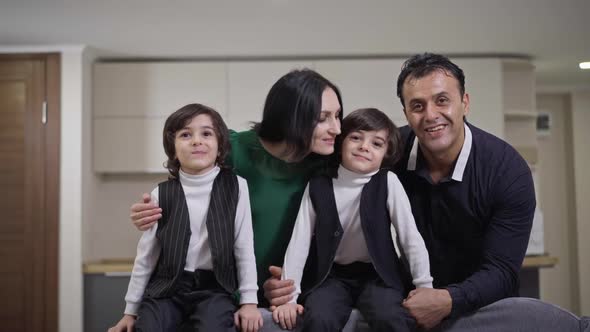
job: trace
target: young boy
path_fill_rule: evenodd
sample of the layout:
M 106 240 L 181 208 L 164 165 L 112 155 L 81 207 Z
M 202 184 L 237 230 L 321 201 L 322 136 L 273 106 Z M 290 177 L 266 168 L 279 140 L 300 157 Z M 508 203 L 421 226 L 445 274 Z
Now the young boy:
M 399 132 L 391 120 L 379 110 L 370 108 L 354 111 L 344 119 L 336 150 L 339 154 L 338 178 L 320 177 L 313 178 L 306 188 L 283 265 L 283 279 L 294 279 L 296 289 L 291 302 L 280 306 L 273 312 L 273 318 L 284 328 L 292 329 L 296 323 L 298 310 L 302 309 L 296 301 L 304 304 L 303 331 L 340 331 L 345 325 L 353 307 L 358 308 L 373 331 L 409 331 L 415 329 L 416 322 L 401 305 L 407 291 L 404 274 L 407 265 L 415 287 L 432 287 L 427 250 L 414 222 L 408 199 L 396 175 L 380 168 L 392 165 L 399 154 Z
M 169 180 L 160 184 L 152 192 L 151 199 L 162 208 L 162 219 L 143 234 L 138 245 L 133 271 L 125 299 L 127 303 L 124 317 L 110 331 L 177 331 L 181 324 L 188 321 L 194 331 L 236 331 L 236 326 L 243 331 L 257 331 L 262 325 L 262 319 L 257 307 L 257 283 L 250 208 L 247 184 L 245 180 L 223 167 L 223 162 L 230 148 L 227 128 L 221 117 L 215 110 L 200 104 L 189 104 L 170 115 L 166 121 L 163 133 L 163 145 L 168 158 L 166 165 L 170 173 Z M 237 290 L 240 294 L 240 308 L 236 311 L 236 305 L 233 295 Z

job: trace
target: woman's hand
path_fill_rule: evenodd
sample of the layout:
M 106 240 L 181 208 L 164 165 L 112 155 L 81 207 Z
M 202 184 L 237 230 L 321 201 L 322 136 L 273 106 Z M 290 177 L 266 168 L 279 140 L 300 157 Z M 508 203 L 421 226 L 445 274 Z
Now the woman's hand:
M 144 193 L 141 202 L 133 204 L 130 209 L 131 211 L 130 217 L 132 222 L 138 230 L 144 231 L 152 227 L 162 216 L 162 209 L 152 202 L 151 201 L 151 197 L 148 193 Z
M 264 293 L 265 298 L 267 299 L 270 305 L 270 310 L 274 311 L 277 306 L 288 303 L 293 297 L 292 295 L 295 290 L 294 281 L 289 279 L 287 280 L 281 280 L 282 267 L 270 266 L 269 270 L 271 277 L 265 281 L 263 285 Z

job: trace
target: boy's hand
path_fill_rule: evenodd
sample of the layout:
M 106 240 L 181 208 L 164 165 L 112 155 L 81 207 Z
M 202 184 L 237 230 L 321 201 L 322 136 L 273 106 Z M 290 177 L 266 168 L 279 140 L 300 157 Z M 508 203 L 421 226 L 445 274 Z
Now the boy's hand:
M 130 315 L 125 314 L 123 317 L 115 326 L 108 329 L 108 332 L 130 332 L 134 331 L 134 326 L 136 318 L 136 316 Z
M 280 325 L 282 329 L 286 329 L 291 330 L 296 327 L 297 315 L 303 313 L 303 308 L 300 304 L 292 303 L 287 303 L 277 307 L 272 313 L 274 322 Z
M 240 308 L 234 315 L 234 321 L 239 330 L 243 332 L 257 332 L 263 325 L 263 321 L 261 313 L 258 309 L 256 304 L 243 304 Z
M 292 299 L 292 295 L 295 290 L 295 288 L 293 280 L 281 280 L 282 267 L 270 266 L 269 270 L 271 277 L 265 281 L 263 285 L 264 293 L 265 298 L 267 299 L 270 305 L 270 310 L 274 311 L 277 306 L 288 303 Z
M 144 231 L 152 227 L 162 216 L 162 209 L 157 206 L 151 202 L 151 196 L 145 192 L 142 197 L 142 202 L 133 204 L 130 209 L 131 211 L 130 217 L 133 223 L 139 230 Z

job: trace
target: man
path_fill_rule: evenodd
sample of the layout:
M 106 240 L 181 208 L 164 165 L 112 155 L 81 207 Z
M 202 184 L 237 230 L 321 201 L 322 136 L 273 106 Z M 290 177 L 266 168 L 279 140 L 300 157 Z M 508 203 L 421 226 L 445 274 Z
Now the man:
M 445 56 L 427 53 L 413 56 L 404 63 L 397 84 L 397 94 L 402 104 L 409 126 L 400 129 L 405 148 L 403 157 L 396 167 L 396 172 L 409 197 L 416 223 L 429 251 L 431 271 L 435 288 L 410 291 L 403 304 L 421 328 L 445 331 L 590 331 L 588 318 L 579 319 L 570 313 L 552 305 L 533 299 L 518 298 L 519 273 L 528 243 L 536 201 L 530 168 L 518 153 L 507 143 L 465 121 L 469 111 L 469 96 L 465 91 L 465 78 L 462 70 Z M 270 280 L 263 287 L 273 306 L 285 301 L 289 293 L 288 281 Z M 280 276 L 279 268 L 272 274 Z
M 506 299 L 518 295 L 519 273 L 528 243 L 536 202 L 531 170 L 521 156 L 508 143 L 464 121 L 469 112 L 469 96 L 465 91 L 465 78 L 462 70 L 445 56 L 427 53 L 411 57 L 405 62 L 397 81 L 397 94 L 403 106 L 408 126 L 402 129 L 405 153 L 396 171 L 408 195 L 418 228 L 428 248 L 435 288 L 411 291 L 403 304 L 416 319 L 419 325 L 427 329 L 437 326 L 444 330 L 562 330 L 581 330 L 581 322 L 559 308 L 532 299 Z

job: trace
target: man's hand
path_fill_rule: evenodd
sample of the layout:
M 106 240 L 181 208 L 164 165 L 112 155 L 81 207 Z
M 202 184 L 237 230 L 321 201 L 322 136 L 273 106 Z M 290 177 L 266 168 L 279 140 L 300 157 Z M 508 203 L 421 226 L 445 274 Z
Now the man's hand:
M 115 326 L 108 329 L 108 332 L 133 332 L 134 330 L 134 326 L 136 317 L 132 315 L 129 315 L 125 314 L 121 320 Z
M 258 309 L 256 304 L 243 304 L 240 308 L 234 315 L 234 322 L 239 331 L 244 332 L 257 332 L 263 325 L 263 320 L 260 312 Z
M 294 284 L 294 280 L 281 280 L 282 267 L 270 266 L 269 270 L 271 277 L 265 281 L 263 285 L 264 293 L 265 298 L 267 299 L 270 305 L 270 310 L 273 311 L 275 310 L 277 306 L 288 303 L 292 299 L 292 295 L 295 290 Z
M 451 313 L 452 305 L 452 299 L 449 293 L 446 289 L 416 288 L 409 293 L 408 297 L 404 300 L 402 304 L 416 320 L 419 327 L 426 329 L 430 329 L 436 326 L 446 317 Z
M 130 217 L 133 223 L 139 230 L 144 231 L 152 227 L 162 216 L 162 209 L 155 204 L 151 202 L 151 197 L 148 193 L 144 193 L 142 198 L 142 202 L 133 204 L 130 209 L 131 211 Z

